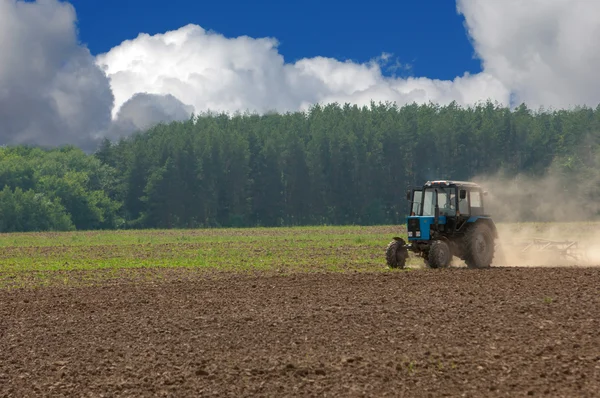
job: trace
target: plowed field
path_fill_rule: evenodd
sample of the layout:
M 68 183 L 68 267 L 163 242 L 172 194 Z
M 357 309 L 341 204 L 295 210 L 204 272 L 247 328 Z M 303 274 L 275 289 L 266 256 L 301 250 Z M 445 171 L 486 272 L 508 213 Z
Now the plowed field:
M 66 284 L 0 290 L 0 397 L 67 396 L 281 396 L 541 396 L 589 397 L 600 395 L 600 268 L 527 268 L 416 270 L 401 272 L 354 272 L 292 273 L 286 276 L 241 274 L 232 272 L 194 272 L 156 268 L 145 271 L 156 274 L 145 281 L 114 278 L 94 286 L 73 286 Z

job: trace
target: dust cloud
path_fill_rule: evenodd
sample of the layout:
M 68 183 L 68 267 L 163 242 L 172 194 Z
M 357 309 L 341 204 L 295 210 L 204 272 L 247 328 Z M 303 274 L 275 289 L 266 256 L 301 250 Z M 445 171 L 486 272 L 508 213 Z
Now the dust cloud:
M 600 200 L 596 200 L 600 179 L 594 175 L 596 171 L 588 169 L 579 173 L 567 175 L 551 168 L 547 173 L 540 177 L 519 175 L 511 177 L 501 173 L 473 178 L 487 191 L 485 199 L 486 212 L 491 215 L 497 225 L 499 237 L 493 266 L 532 266 L 600 266 L 600 223 L 597 216 L 600 212 Z

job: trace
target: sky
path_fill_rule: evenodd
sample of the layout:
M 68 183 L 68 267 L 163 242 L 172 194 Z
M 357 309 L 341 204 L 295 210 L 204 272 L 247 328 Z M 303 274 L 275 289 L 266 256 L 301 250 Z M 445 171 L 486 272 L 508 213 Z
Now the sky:
M 169 7 L 163 7 L 164 1 L 148 0 L 72 0 L 77 11 L 80 39 L 95 54 L 106 52 L 126 39 L 133 39 L 141 32 L 155 34 L 177 29 L 188 24 L 195 24 L 230 37 L 247 35 L 251 37 L 274 37 L 280 42 L 279 51 L 287 62 L 318 56 L 358 62 L 367 62 L 383 53 L 392 53 L 394 62 L 412 66 L 412 70 L 398 69 L 383 70 L 384 74 L 415 75 L 441 79 L 451 79 L 466 72 L 480 73 L 481 67 L 464 27 L 464 17 L 457 12 L 455 3 L 451 0 L 388 1 L 372 0 L 366 8 L 362 2 L 307 0 L 300 2 L 284 2 L 277 0 L 204 2 L 185 0 L 171 0 Z
M 72 144 L 91 150 L 103 136 L 113 140 L 162 121 L 184 120 L 203 111 L 281 112 L 306 110 L 316 103 L 349 103 L 366 106 L 371 102 L 390 101 L 398 104 L 435 102 L 443 105 L 454 101 L 466 107 L 489 99 L 509 107 L 524 103 L 533 108 L 568 108 L 581 105 L 596 107 L 600 101 L 600 47 L 596 43 L 600 35 L 600 3 L 595 0 L 445 0 L 345 2 L 306 0 L 302 2 L 185 1 L 91 0 L 0 0 L 0 107 L 0 145 L 33 144 L 50 146 Z

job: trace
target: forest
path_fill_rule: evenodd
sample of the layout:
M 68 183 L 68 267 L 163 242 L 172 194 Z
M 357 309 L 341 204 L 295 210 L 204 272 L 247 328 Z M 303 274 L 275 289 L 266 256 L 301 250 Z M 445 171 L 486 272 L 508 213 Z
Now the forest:
M 252 114 L 206 113 L 192 116 L 189 120 L 165 124 L 113 141 L 105 138 L 94 153 L 86 153 L 77 147 L 43 148 L 32 146 L 3 146 L 0 150 L 0 232 L 152 228 L 188 228 L 273 226 L 402 224 L 407 210 L 405 190 L 428 180 L 448 178 L 466 180 L 488 175 L 543 177 L 551 173 L 557 176 L 564 190 L 575 189 L 577 200 L 593 201 L 598 199 L 596 174 L 600 144 L 600 108 L 579 107 L 567 110 L 530 109 L 524 104 L 512 109 L 488 101 L 467 108 L 456 105 L 372 103 L 363 107 L 347 104 L 316 105 L 303 112 Z M 599 216 L 595 209 L 586 219 Z M 582 184 L 595 189 L 578 189 Z

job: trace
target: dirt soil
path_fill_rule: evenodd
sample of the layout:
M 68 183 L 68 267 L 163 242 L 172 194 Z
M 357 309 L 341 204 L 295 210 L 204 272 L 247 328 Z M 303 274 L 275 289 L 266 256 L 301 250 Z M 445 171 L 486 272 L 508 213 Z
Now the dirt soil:
M 263 277 L 237 275 L 193 278 L 142 284 L 123 283 L 92 287 L 61 287 L 0 291 L 0 397 L 67 396 L 327 396 L 548 396 L 583 397 L 600 395 L 600 269 L 552 268 L 509 269 L 479 270 L 455 269 L 383 273 L 309 274 Z

